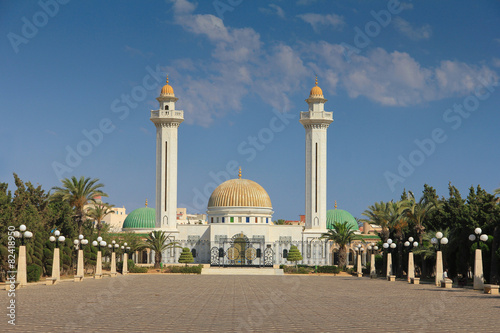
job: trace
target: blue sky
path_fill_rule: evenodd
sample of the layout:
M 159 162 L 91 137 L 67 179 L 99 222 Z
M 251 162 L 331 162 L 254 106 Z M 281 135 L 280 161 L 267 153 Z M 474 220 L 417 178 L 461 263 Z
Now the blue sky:
M 305 101 L 317 75 L 327 101 L 324 109 L 334 112 L 334 120 L 328 131 L 328 202 L 331 209 L 334 203 L 358 217 L 374 201 L 398 199 L 404 187 L 420 195 L 425 182 L 435 187 L 440 195 L 446 195 L 449 181 L 466 196 L 469 186 L 479 184 L 489 192 L 499 187 L 500 97 L 500 3 L 496 1 L 467 2 L 463 1 L 416 2 L 376 1 L 331 2 L 326 0 L 270 1 L 227 0 L 213 1 L 40 1 L 2 1 L 0 8 L 1 51 L 0 55 L 2 115 L 0 125 L 0 181 L 13 185 L 12 173 L 47 189 L 59 184 L 59 177 L 84 176 L 102 179 L 111 204 L 126 207 L 128 212 L 144 205 L 145 198 L 154 207 L 155 173 L 155 127 L 148 118 L 167 74 L 178 98 L 177 108 L 185 111 L 185 121 L 179 128 L 178 205 L 192 212 L 204 212 L 212 187 L 226 179 L 228 164 L 242 165 L 243 177 L 259 182 L 269 193 L 275 211 L 274 218 L 297 219 L 304 211 L 305 132 L 298 120 L 300 111 L 308 110 Z

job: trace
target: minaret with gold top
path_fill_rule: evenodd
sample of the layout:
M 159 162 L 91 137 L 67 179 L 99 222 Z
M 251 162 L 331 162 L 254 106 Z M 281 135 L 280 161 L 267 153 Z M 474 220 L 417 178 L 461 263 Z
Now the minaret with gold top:
M 159 106 L 159 110 L 152 110 L 150 120 L 156 125 L 156 228 L 167 230 L 175 231 L 177 223 L 177 169 L 178 139 L 178 127 L 184 120 L 182 110 L 176 110 L 175 103 L 179 99 L 175 97 L 173 88 L 169 84 L 168 76 L 167 75 L 166 85 L 164 85 L 158 98 Z
M 333 112 L 325 112 L 324 105 L 327 100 L 324 98 L 322 90 L 318 85 L 317 76 L 315 86 L 311 89 L 309 98 L 305 100 L 308 104 L 308 111 L 300 113 L 300 122 L 304 127 L 306 131 L 306 164 L 305 215 L 306 219 L 304 232 L 309 233 L 319 233 L 326 232 L 327 192 L 327 130 L 329 126 L 333 121 Z

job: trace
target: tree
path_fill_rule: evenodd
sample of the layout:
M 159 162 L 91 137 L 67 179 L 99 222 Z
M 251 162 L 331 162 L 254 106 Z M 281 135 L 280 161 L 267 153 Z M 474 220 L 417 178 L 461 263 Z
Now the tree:
M 102 220 L 108 215 L 115 212 L 115 211 L 111 209 L 115 206 L 107 203 L 98 202 L 94 199 L 92 199 L 93 206 L 91 207 L 87 210 L 86 215 L 90 218 L 95 220 L 96 221 L 96 225 L 98 232 L 98 236 L 102 235 L 101 234 L 102 224 Z
M 344 267 L 347 265 L 346 258 L 347 260 L 347 244 L 351 243 L 355 239 L 355 235 L 351 225 L 349 225 L 347 221 L 343 222 L 334 222 L 332 226 L 334 228 L 328 230 L 328 232 L 323 234 L 320 238 L 334 241 L 339 247 L 339 266 Z
M 98 196 L 107 197 L 108 195 L 100 190 L 105 186 L 101 183 L 98 183 L 99 179 L 93 179 L 82 177 L 79 179 L 72 175 L 71 179 L 66 178 L 61 181 L 63 185 L 62 187 L 53 187 L 52 189 L 56 191 L 52 195 L 52 200 L 56 201 L 58 200 L 67 201 L 74 209 L 75 219 L 80 233 L 82 233 L 83 224 L 86 216 L 84 208 L 91 200 Z
M 184 247 L 182 250 L 182 252 L 178 261 L 180 263 L 185 263 L 187 267 L 188 262 L 189 263 L 193 263 L 194 261 L 193 255 L 189 249 L 190 248 Z
M 389 212 L 390 208 L 390 204 L 382 201 L 380 203 L 376 203 L 368 207 L 362 214 L 368 218 L 360 221 L 367 222 L 372 224 L 379 225 L 382 229 L 380 235 L 381 239 L 385 242 L 389 237 L 389 222 L 388 217 L 390 214 Z
M 285 220 L 283 219 L 279 219 L 273 222 L 275 225 L 283 225 L 285 224 Z
M 287 258 L 288 261 L 295 262 L 296 269 L 298 269 L 297 266 L 297 262 L 302 260 L 303 258 L 297 246 L 293 245 L 292 245 L 288 253 Z
M 414 196 L 412 192 L 408 192 L 410 193 L 408 200 L 403 201 L 403 205 L 407 207 L 404 210 L 404 214 L 408 219 L 414 223 L 414 228 L 421 245 L 423 237 L 425 230 L 424 221 L 430 214 L 434 210 L 440 207 L 440 203 L 434 200 L 432 201 L 426 201 L 426 197 L 422 196 L 418 202 L 416 201 Z
M 168 249 L 173 248 L 182 248 L 178 245 L 179 243 L 174 241 L 170 241 L 170 234 L 166 235 L 164 231 L 157 230 L 152 232 L 148 236 L 145 241 L 146 243 L 146 247 L 154 251 L 155 251 L 155 261 L 154 268 L 160 268 L 160 264 L 162 260 L 162 252 Z

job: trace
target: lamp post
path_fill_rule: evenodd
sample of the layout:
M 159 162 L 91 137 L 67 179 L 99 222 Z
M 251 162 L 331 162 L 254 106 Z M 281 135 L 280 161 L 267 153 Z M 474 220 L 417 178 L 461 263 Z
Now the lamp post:
M 56 282 L 60 280 L 60 254 L 59 243 L 63 243 L 65 240 L 65 236 L 61 235 L 59 230 L 54 231 L 54 236 L 50 236 L 49 239 L 53 244 L 55 241 L 55 246 L 53 255 L 52 270 L 51 278 L 56 280 L 54 281 Z
M 393 276 L 392 265 L 392 256 L 391 249 L 395 247 L 395 243 L 389 238 L 386 243 L 383 244 L 384 249 L 388 250 L 387 251 L 387 255 L 386 276 L 387 277 L 389 278 L 392 274 Z
M 484 285 L 483 278 L 484 278 L 483 271 L 482 255 L 482 251 L 480 247 L 480 241 L 486 242 L 488 240 L 488 236 L 486 234 L 482 234 L 482 229 L 477 227 L 474 231 L 475 235 L 473 234 L 469 235 L 469 240 L 473 242 L 476 241 L 475 259 L 474 266 L 474 270 L 473 289 L 478 290 L 483 289 Z
M 126 241 L 122 247 L 121 247 L 124 252 L 123 256 L 123 260 L 122 273 L 124 275 L 128 274 L 128 255 L 127 250 L 130 248 L 128 247 Z
M 436 253 L 436 267 L 435 284 L 436 286 L 440 286 L 440 282 L 443 278 L 443 262 L 442 258 L 441 245 L 446 245 L 448 242 L 448 238 L 444 237 L 442 232 L 437 232 L 434 238 L 431 239 L 431 243 L 438 246 L 438 249 Z
M 414 237 L 409 237 L 407 241 L 403 244 L 409 250 L 408 257 L 408 270 L 407 279 L 409 283 L 411 283 L 411 279 L 416 277 L 415 276 L 414 257 L 412 252 L 413 248 L 418 246 L 418 242 L 414 241 Z
M 115 240 L 112 240 L 111 244 L 108 245 L 108 247 L 112 250 L 111 257 L 111 270 L 110 275 L 111 273 L 111 277 L 116 277 L 117 273 L 116 268 L 116 254 L 115 249 L 118 249 L 119 245 L 120 244 L 117 244 Z
M 358 277 L 362 277 L 362 269 L 361 256 L 364 249 L 361 244 L 357 244 L 355 247 L 356 254 L 357 258 L 357 275 Z
M 83 280 L 84 274 L 84 267 L 83 246 L 87 244 L 88 244 L 88 240 L 84 238 L 85 237 L 81 234 L 74 241 L 75 248 L 78 252 L 77 269 L 77 273 L 75 277 L 75 282 L 79 282 Z
M 98 249 L 96 263 L 96 269 L 94 277 L 95 279 L 99 279 L 102 278 L 102 256 L 101 247 L 106 247 L 106 242 L 99 236 L 96 241 L 91 242 L 94 247 L 98 245 Z
M 374 243 L 371 243 L 368 247 L 368 249 L 370 253 L 370 276 L 371 278 L 375 278 L 377 275 L 376 271 L 375 258 L 375 253 L 378 249 L 378 246 L 374 245 Z
M 33 233 L 27 230 L 26 226 L 23 224 L 19 226 L 19 231 L 15 231 L 13 235 L 17 238 L 21 238 L 21 245 L 19 248 L 18 266 L 17 271 L 17 279 L 19 282 L 19 286 L 23 286 L 27 285 L 27 275 L 26 258 L 26 254 L 25 239 L 32 239 Z

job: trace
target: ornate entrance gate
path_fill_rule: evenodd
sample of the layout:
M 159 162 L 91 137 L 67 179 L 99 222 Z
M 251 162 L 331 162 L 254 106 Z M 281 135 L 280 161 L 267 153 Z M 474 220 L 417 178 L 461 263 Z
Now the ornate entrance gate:
M 211 247 L 211 266 L 230 267 L 272 267 L 274 260 L 274 252 L 271 247 L 271 245 L 267 245 L 262 241 L 249 240 L 242 232 L 232 237 L 231 240 L 221 242 L 219 247 Z

